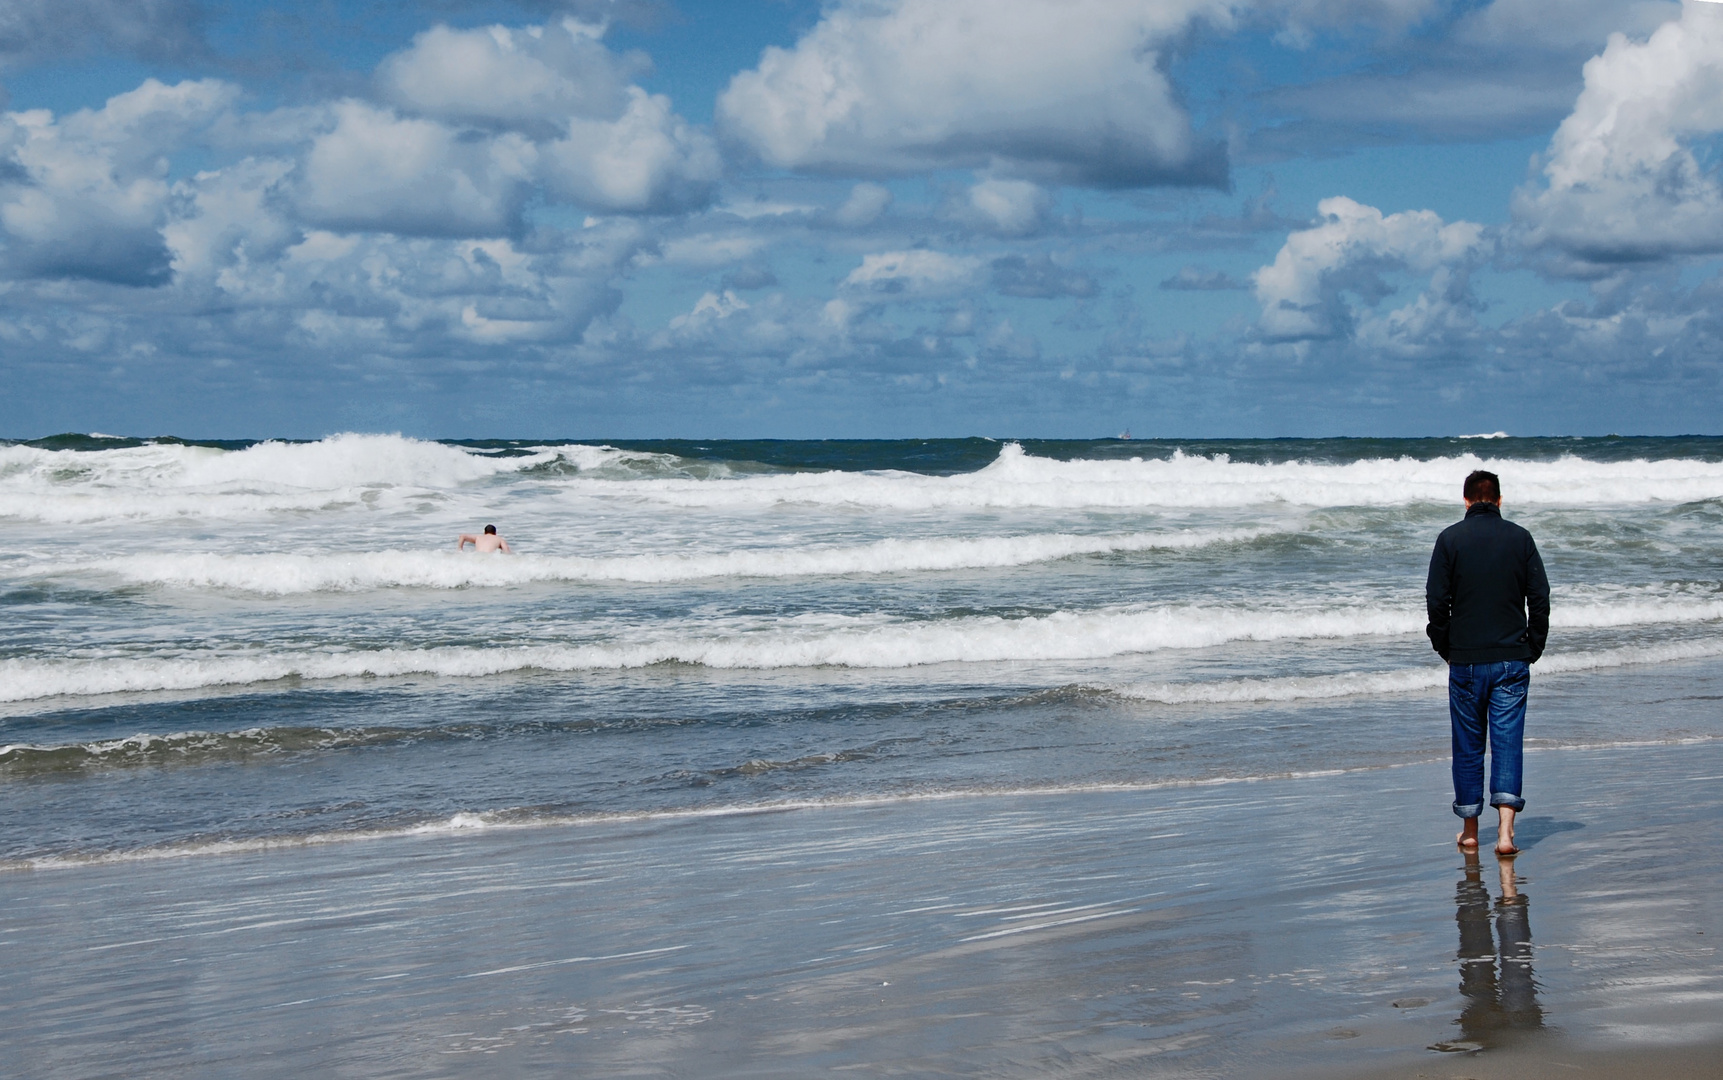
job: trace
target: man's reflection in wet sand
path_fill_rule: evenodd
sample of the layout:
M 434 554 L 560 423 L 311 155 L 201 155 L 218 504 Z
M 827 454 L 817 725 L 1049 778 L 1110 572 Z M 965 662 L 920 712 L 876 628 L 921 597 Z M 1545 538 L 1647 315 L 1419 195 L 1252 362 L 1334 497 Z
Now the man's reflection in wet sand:
M 1467 1002 L 1457 1022 L 1462 1032 L 1457 1042 L 1438 1044 L 1435 1049 L 1475 1049 L 1502 1045 L 1518 1033 L 1541 1028 L 1542 1018 L 1533 971 L 1528 897 L 1518 892 L 1512 859 L 1499 860 L 1500 898 L 1492 905 L 1476 851 L 1465 852 L 1464 876 L 1456 885 L 1456 917 L 1459 933 L 1458 959 L 1461 973 L 1461 991 Z

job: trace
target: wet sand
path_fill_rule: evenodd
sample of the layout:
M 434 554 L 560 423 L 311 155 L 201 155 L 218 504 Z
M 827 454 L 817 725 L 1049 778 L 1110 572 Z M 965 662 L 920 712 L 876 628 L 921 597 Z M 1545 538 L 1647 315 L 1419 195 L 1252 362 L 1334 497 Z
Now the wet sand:
M 1723 1042 L 1677 1047 L 1641 1046 L 1628 1049 L 1573 1045 L 1552 1038 L 1547 1045 L 1467 1057 L 1460 1061 L 1408 1061 L 1397 1066 L 1355 1073 L 1326 1069 L 1308 1074 L 1347 1080 L 1551 1080 L 1555 1078 L 1584 1078 L 1588 1080 L 1712 1080 L 1723 1075 Z
M 1445 762 L 1310 778 L 1174 788 L 1001 795 L 393 839 L 0 874 L 3 919 L 0 1051 L 17 1076 L 700 1076 L 1352 1076 L 1363 1077 L 1718 1076 L 1722 1038 L 1723 742 L 1530 753 L 1521 856 L 1505 878 L 1489 853 L 1472 865 L 1453 847 Z

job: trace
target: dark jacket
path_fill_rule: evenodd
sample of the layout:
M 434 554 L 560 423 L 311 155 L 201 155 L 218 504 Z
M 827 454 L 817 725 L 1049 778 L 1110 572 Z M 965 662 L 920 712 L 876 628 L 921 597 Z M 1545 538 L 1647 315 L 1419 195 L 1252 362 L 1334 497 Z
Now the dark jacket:
M 1468 507 L 1465 519 L 1447 528 L 1437 540 L 1430 563 L 1426 592 L 1429 623 L 1426 630 L 1436 651 L 1451 664 L 1487 663 L 1510 660 L 1536 661 L 1543 652 L 1548 634 L 1550 604 L 1548 580 L 1534 541 L 1527 530 L 1502 518 L 1498 506 L 1479 502 Z

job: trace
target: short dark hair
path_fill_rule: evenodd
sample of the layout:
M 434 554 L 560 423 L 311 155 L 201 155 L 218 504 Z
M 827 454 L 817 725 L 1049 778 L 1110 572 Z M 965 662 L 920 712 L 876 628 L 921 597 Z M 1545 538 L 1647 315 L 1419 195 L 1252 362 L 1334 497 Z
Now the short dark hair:
M 1463 492 L 1464 499 L 1469 502 L 1478 502 L 1499 503 L 1501 499 L 1501 490 L 1499 478 L 1492 471 L 1476 470 L 1469 474 L 1464 481 Z
M 496 527 L 492 524 L 487 524 L 482 531 L 486 534 L 492 535 L 496 534 Z M 1468 479 L 1468 485 L 1470 482 Z

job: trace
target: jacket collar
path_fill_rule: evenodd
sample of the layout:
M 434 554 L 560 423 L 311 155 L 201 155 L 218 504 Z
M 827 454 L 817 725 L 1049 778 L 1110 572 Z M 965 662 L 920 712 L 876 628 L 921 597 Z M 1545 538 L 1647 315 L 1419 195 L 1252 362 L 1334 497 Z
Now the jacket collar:
M 1500 513 L 1499 505 L 1486 502 L 1477 502 L 1468 507 L 1465 515 L 1467 519 L 1478 515 L 1487 514 L 1499 517 Z

